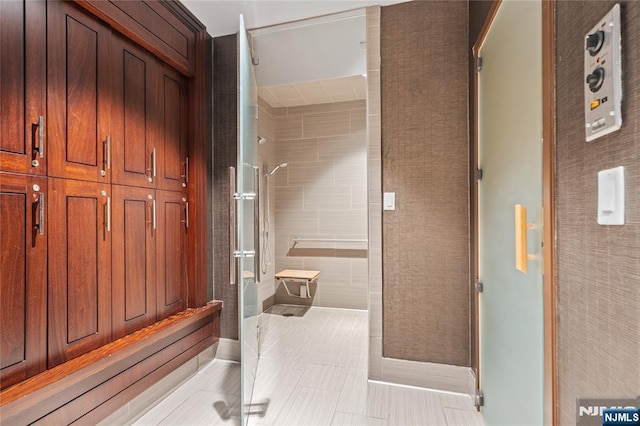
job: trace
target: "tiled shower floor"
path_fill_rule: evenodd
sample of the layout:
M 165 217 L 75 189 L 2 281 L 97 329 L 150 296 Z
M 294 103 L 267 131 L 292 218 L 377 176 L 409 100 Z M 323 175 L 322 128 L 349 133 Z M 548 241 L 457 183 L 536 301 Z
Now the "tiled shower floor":
M 256 412 L 267 406 L 264 416 L 250 416 L 250 425 L 435 425 L 483 425 L 482 416 L 475 411 L 470 397 L 459 394 L 443 393 L 367 381 L 367 311 L 311 307 L 304 315 L 287 317 L 277 314 L 263 314 L 261 318 L 261 352 L 253 398 Z M 237 425 L 240 402 L 240 368 L 238 364 L 218 360 L 214 360 L 137 421 L 135 425 Z M 289 312 L 285 309 L 276 308 L 273 312 Z

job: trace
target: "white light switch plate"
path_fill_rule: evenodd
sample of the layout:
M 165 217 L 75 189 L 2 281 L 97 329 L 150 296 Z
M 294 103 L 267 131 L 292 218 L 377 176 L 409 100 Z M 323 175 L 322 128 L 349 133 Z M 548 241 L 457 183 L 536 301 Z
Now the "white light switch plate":
M 624 167 L 616 167 L 616 168 L 600 171 L 598 174 L 598 209 L 597 216 L 598 224 L 603 225 L 624 225 L 625 221 L 625 197 L 624 174 Z
M 386 212 L 387 211 L 395 210 L 395 192 L 386 192 L 384 193 L 383 202 L 383 208 Z

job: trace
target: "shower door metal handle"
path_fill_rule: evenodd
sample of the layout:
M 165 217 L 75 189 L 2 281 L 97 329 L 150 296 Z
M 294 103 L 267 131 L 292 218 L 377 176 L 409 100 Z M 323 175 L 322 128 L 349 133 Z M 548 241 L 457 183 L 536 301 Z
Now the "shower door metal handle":
M 260 192 L 259 185 L 260 176 L 258 166 L 254 170 L 254 188 L 255 192 L 254 205 L 254 248 L 255 252 L 254 265 L 254 272 L 255 282 L 258 283 L 260 282 L 260 276 L 261 272 L 260 267 L 260 216 L 259 205 L 260 207 L 259 196 Z
M 229 283 L 231 285 L 235 285 L 237 280 L 236 263 L 236 200 L 235 194 L 236 178 L 236 171 L 234 167 L 229 167 L 228 183 L 229 217 L 229 272 L 230 276 Z

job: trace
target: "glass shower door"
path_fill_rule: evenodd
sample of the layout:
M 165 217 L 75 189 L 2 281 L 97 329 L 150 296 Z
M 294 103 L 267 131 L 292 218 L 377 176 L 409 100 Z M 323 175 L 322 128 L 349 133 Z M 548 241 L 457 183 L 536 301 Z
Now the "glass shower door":
M 237 191 L 235 195 L 238 210 L 237 223 L 238 246 L 235 255 L 238 259 L 239 309 L 240 338 L 241 342 L 241 362 L 242 382 L 241 386 L 242 414 L 242 424 L 246 426 L 251 405 L 258 360 L 258 324 L 259 240 L 259 218 L 259 204 L 257 140 L 257 88 L 247 34 L 242 15 L 240 17 L 240 26 L 238 40 L 239 68 L 239 135 L 237 173 Z

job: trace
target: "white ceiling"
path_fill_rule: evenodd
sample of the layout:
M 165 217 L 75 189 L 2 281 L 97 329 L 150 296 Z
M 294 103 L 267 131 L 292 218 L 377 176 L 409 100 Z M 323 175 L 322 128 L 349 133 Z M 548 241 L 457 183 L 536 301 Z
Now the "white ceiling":
M 287 84 L 331 79 L 366 74 L 366 17 L 364 8 L 354 11 L 328 15 L 322 17 L 269 27 L 259 30 L 250 31 L 253 47 L 253 56 L 260 62 L 255 68 L 256 79 L 259 87 L 277 86 Z
M 183 4 L 207 27 L 207 31 L 213 36 L 232 34 L 238 31 L 239 14 L 243 14 L 247 28 L 252 29 L 349 10 L 356 9 L 372 5 L 387 5 L 402 2 L 408 0 L 234 0 L 182 0 Z

